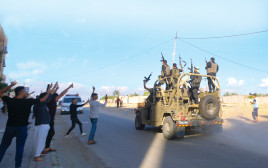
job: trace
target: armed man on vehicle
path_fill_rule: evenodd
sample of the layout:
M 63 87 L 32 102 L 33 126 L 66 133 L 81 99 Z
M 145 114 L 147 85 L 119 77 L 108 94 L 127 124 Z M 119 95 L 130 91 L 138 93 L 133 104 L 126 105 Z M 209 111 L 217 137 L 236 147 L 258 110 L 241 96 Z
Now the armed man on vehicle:
M 161 53 L 162 54 L 162 58 L 161 62 L 163 63 L 161 73 L 161 75 L 159 79 L 160 83 L 159 81 L 159 86 L 164 84 L 165 82 L 166 84 L 166 89 L 167 91 L 170 87 L 170 78 L 169 80 L 170 74 L 170 67 L 167 63 L 167 60 L 165 60 L 163 54 Z
M 144 80 L 143 79 L 144 85 L 144 89 L 148 91 L 149 91 L 149 95 L 146 100 L 145 105 L 146 110 L 147 108 L 147 112 L 146 119 L 149 120 L 150 120 L 150 115 L 151 105 L 153 102 L 153 95 L 154 89 L 152 88 L 147 88 L 146 83 L 148 81 Z
M 190 91 L 189 89 L 190 98 L 191 102 L 193 99 L 194 103 L 193 106 L 198 106 L 199 102 L 198 97 L 198 93 L 200 86 L 200 82 L 201 84 L 202 77 L 200 76 L 191 75 L 190 77 L 190 81 L 189 82 L 191 86 Z M 194 67 L 194 74 L 201 74 L 199 73 L 199 69 L 198 67 Z
M 173 78 L 173 82 L 170 84 L 170 88 L 175 88 L 173 87 L 177 84 L 178 78 L 179 77 L 181 72 L 183 72 L 183 68 L 180 62 L 181 69 L 179 69 L 177 68 L 177 64 L 175 63 L 173 63 L 173 69 L 172 69 L 170 74 L 172 75 L 169 75 Z
M 207 70 L 207 75 L 213 76 L 217 77 L 216 76 L 217 71 L 218 73 L 219 67 L 215 62 L 215 58 L 213 57 L 212 56 L 210 62 L 207 62 L 205 69 Z M 209 77 L 207 77 L 209 90 L 210 93 L 215 91 L 215 86 L 211 78 Z

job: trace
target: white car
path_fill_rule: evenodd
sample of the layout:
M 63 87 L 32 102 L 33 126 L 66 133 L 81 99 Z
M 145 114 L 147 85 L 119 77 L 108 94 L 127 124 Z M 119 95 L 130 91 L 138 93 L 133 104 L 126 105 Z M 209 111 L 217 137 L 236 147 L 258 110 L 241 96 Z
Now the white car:
M 62 114 L 70 114 L 70 108 L 69 108 L 71 104 L 73 99 L 76 98 L 77 98 L 77 105 L 80 105 L 84 103 L 82 101 L 78 94 L 69 94 L 65 96 L 61 102 L 60 100 L 61 109 L 60 107 L 61 113 Z M 78 107 L 77 110 L 78 115 L 80 112 L 80 114 L 83 113 L 83 109 L 85 108 L 82 107 Z

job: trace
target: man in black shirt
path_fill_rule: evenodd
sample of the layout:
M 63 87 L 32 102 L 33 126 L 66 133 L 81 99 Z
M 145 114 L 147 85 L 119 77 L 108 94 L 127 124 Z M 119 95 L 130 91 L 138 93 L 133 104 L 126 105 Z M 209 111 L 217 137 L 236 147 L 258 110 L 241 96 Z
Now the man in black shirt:
M 59 95 L 56 93 L 59 88 L 58 86 L 56 90 L 56 91 L 52 96 L 47 105 L 49 110 L 50 116 L 50 128 L 46 139 L 46 143 L 44 151 L 43 150 L 42 154 L 46 154 L 48 152 L 52 152 L 57 150 L 50 148 L 50 145 L 53 137 L 55 133 L 54 126 L 54 120 L 57 108 L 57 104 L 58 100 L 64 96 L 68 91 L 71 88 L 73 88 L 73 84 L 71 84 L 71 85 L 59 94 Z
M 31 112 L 31 106 L 34 104 L 41 102 L 45 102 L 49 95 L 50 94 L 52 85 L 50 87 L 46 95 L 41 99 L 32 99 L 34 98 L 24 99 L 30 94 L 27 94 L 25 88 L 22 86 L 15 88 L 15 97 L 11 98 L 7 96 L 3 96 L 4 91 L 5 92 L 12 87 L 16 85 L 16 82 L 12 82 L 8 87 L 0 91 L 0 96 L 5 103 L 7 104 L 8 112 L 8 119 L 5 131 L 2 140 L 0 147 L 0 163 L 7 149 L 10 145 L 12 141 L 13 138 L 16 137 L 16 147 L 15 166 L 16 168 L 21 167 L 22 160 L 24 149 L 24 148 L 28 133 L 27 134 L 28 119 Z
M 82 123 L 80 121 L 77 116 L 77 109 L 78 107 L 82 107 L 83 106 L 89 102 L 89 100 L 83 104 L 82 105 L 78 105 L 76 104 L 77 102 L 77 98 L 75 98 L 72 100 L 72 104 L 70 106 L 70 112 L 71 116 L 70 117 L 72 122 L 72 126 L 71 127 L 68 131 L 65 136 L 66 138 L 70 138 L 72 137 L 68 134 L 75 128 L 75 124 L 78 124 L 80 128 L 81 137 L 82 136 L 86 135 L 86 133 L 83 133 L 82 127 Z

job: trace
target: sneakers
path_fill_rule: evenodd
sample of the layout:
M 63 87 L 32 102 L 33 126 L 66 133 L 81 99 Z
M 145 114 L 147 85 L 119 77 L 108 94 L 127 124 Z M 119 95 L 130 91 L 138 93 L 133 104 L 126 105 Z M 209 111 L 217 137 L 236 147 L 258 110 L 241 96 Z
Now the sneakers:
M 65 135 L 65 138 L 71 138 L 73 136 L 69 135 Z
M 81 137 L 82 136 L 88 135 L 85 133 L 81 133 Z
M 94 144 L 97 142 L 93 140 L 90 141 L 89 140 L 87 144 L 89 145 Z

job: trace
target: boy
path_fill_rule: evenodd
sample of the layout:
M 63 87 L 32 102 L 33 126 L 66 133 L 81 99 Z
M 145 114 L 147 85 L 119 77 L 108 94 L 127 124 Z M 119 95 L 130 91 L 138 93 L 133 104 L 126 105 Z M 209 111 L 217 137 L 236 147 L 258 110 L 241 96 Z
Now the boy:
M 252 95 L 253 100 L 254 101 L 250 102 L 253 106 L 252 116 L 255 122 L 259 121 L 258 120 L 258 103 L 256 97 L 256 93 L 255 93 L 253 94 Z
M 65 136 L 67 138 L 71 138 L 72 136 L 68 134 L 75 128 L 75 124 L 78 124 L 80 128 L 81 137 L 82 136 L 86 135 L 86 133 L 83 133 L 82 127 L 82 123 L 80 121 L 77 116 L 77 109 L 78 107 L 82 107 L 83 106 L 89 102 L 89 100 L 83 104 L 82 105 L 78 105 L 76 104 L 77 102 L 77 98 L 73 98 L 75 99 L 72 99 L 72 104 L 70 105 L 70 109 L 71 117 L 70 117 L 72 122 L 72 126 L 71 127 L 68 131 Z

